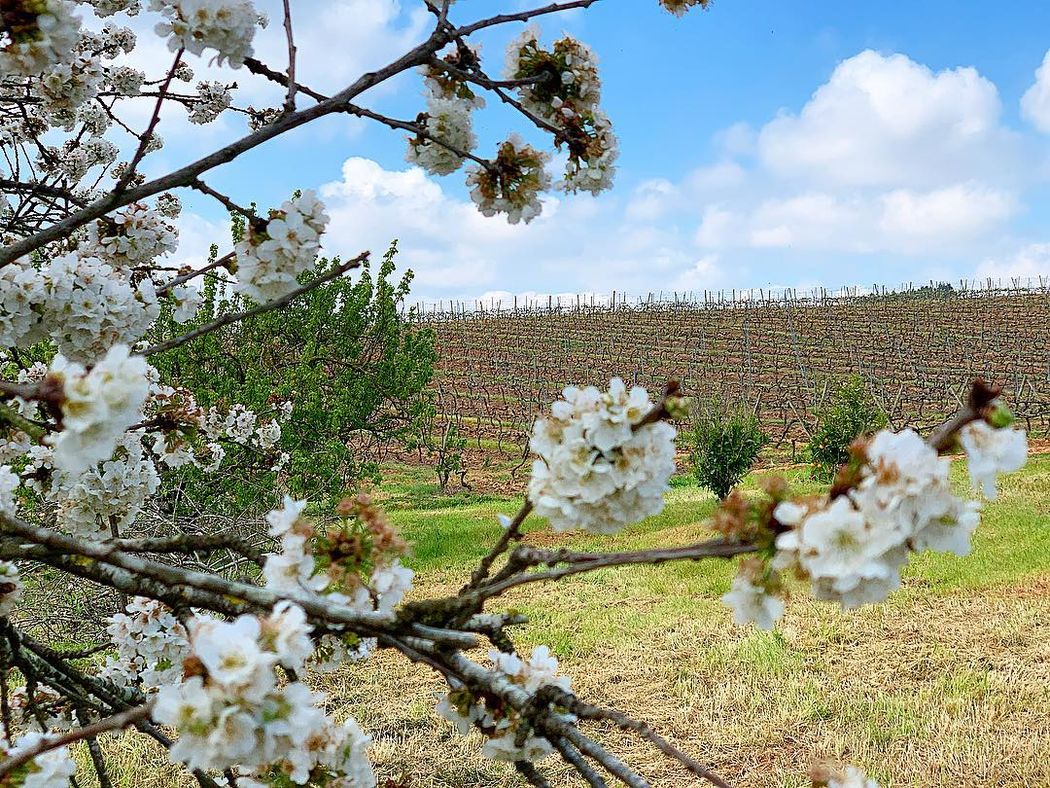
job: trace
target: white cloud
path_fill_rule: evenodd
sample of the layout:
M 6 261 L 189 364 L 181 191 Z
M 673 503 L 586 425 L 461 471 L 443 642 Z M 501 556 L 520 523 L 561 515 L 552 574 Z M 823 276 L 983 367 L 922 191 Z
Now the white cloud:
M 977 278 L 1008 279 L 1016 278 L 1025 279 L 1043 277 L 1050 278 L 1050 243 L 1035 243 L 1024 247 L 1011 257 L 1003 259 L 989 259 L 979 265 L 976 272 Z
M 340 179 L 321 188 L 333 219 L 325 243 L 328 253 L 350 255 L 368 249 L 378 256 L 395 237 L 399 242 L 399 267 L 414 269 L 416 299 L 472 299 L 481 291 L 491 301 L 581 292 L 602 293 L 740 288 L 796 278 L 840 284 L 857 275 L 869 281 L 871 261 L 880 261 L 874 278 L 892 280 L 919 271 L 969 272 L 1001 242 L 1010 221 L 1023 210 L 1021 187 L 1034 180 L 1018 156 L 1018 136 L 1001 125 L 997 89 L 971 67 L 935 72 L 902 56 L 864 52 L 843 62 L 799 111 L 781 114 L 756 131 L 739 123 L 716 135 L 714 161 L 676 179 L 650 178 L 628 193 L 548 198 L 542 216 L 528 226 L 509 226 L 503 218 L 482 218 L 454 179 L 433 179 L 417 168 L 387 169 L 369 158 L 347 158 Z
M 960 184 L 923 193 L 903 189 L 893 191 L 881 197 L 882 209 L 880 227 L 890 239 L 896 239 L 907 245 L 915 243 L 918 252 L 923 250 L 925 243 L 942 244 L 949 239 L 962 242 L 996 228 L 1017 212 L 1017 202 L 1012 194 L 976 184 Z
M 681 199 L 681 191 L 667 179 L 659 178 L 646 181 L 639 185 L 627 206 L 627 215 L 634 220 L 651 221 L 658 219 L 669 211 L 677 201 Z
M 1021 100 L 1021 115 L 1034 125 L 1039 131 L 1050 133 L 1050 50 L 1048 50 L 1040 66 L 1035 73 L 1035 83 L 1026 91 Z
M 199 268 L 207 262 L 211 245 L 217 244 L 222 255 L 232 248 L 229 223 L 223 222 L 214 222 L 188 211 L 184 211 L 175 222 L 179 238 L 178 246 L 171 259 L 178 266 L 187 265 L 194 268 Z
M 863 254 L 881 252 L 912 254 L 963 248 L 966 244 L 1000 226 L 1018 210 L 1016 200 L 1010 193 L 971 183 L 924 191 L 901 189 L 878 193 L 808 191 L 788 197 L 763 200 L 756 205 L 731 211 L 716 207 L 708 207 L 696 236 L 697 244 L 707 247 L 791 248 Z
M 416 271 L 416 294 L 421 298 L 472 296 L 484 288 L 519 294 L 553 292 L 544 287 L 554 283 L 559 291 L 609 292 L 613 290 L 635 292 L 672 288 L 668 283 L 691 269 L 697 277 L 695 252 L 671 222 L 651 221 L 644 205 L 645 193 L 661 192 L 661 184 L 651 184 L 642 190 L 642 203 L 586 196 L 567 197 L 546 201 L 543 215 L 529 225 L 508 225 L 502 217 L 484 218 L 470 201 L 453 195 L 418 168 L 388 171 L 372 160 L 354 157 L 344 163 L 342 180 L 321 187 L 332 220 L 324 243 L 328 252 L 350 255 L 366 249 L 379 253 L 395 238 L 399 241 L 399 266 Z
M 818 182 L 860 186 L 929 186 L 973 178 L 990 177 L 1001 170 L 1005 158 L 1015 155 L 1016 137 L 999 125 L 1000 103 L 997 88 L 970 66 L 935 72 L 901 54 L 884 55 L 868 50 L 839 63 L 828 82 L 819 87 L 797 115 L 785 111 L 759 131 L 758 153 L 766 168 L 779 175 Z
M 671 281 L 669 288 L 674 291 L 699 291 L 719 288 L 727 283 L 725 273 L 718 264 L 718 255 L 710 255 L 697 260 L 692 267 L 681 273 Z

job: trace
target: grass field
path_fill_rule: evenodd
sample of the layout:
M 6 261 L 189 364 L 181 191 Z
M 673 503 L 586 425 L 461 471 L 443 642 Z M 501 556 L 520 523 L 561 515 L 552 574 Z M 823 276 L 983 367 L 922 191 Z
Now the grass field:
M 886 786 L 1050 786 L 1050 455 L 1039 455 L 1021 473 L 1005 479 L 999 501 L 989 505 L 970 558 L 926 554 L 909 567 L 903 589 L 882 606 L 846 612 L 796 596 L 776 633 L 734 627 L 718 596 L 726 590 L 733 570 L 729 564 L 710 562 L 608 570 L 510 594 L 504 603 L 528 614 L 532 622 L 519 632 L 522 643 L 551 645 L 583 697 L 605 701 L 643 719 L 733 783 L 743 786 L 802 786 L 809 767 L 819 759 L 847 760 L 863 767 Z M 382 777 L 412 788 L 521 785 L 507 768 L 480 759 L 481 737 L 461 738 L 432 712 L 440 681 L 390 654 L 380 653 L 364 665 L 349 666 L 322 680 L 339 714 L 354 714 L 374 736 L 373 758 Z M 428 492 L 426 481 L 407 476 L 387 493 L 390 514 L 415 545 L 413 561 L 420 593 L 454 592 L 497 534 L 496 513 L 515 510 L 514 500 L 480 497 L 457 503 Z M 587 549 L 629 549 L 703 539 L 702 521 L 715 501 L 691 485 L 672 490 L 666 512 L 616 537 L 553 536 L 531 524 L 529 541 Z M 699 784 L 621 731 L 603 730 L 597 734 L 659 787 Z M 163 754 L 126 739 L 104 745 L 113 756 L 118 786 L 174 785 L 174 772 L 150 784 L 141 781 L 141 760 L 163 759 Z M 558 785 L 576 784 L 551 760 L 552 781 Z M 800 470 L 791 473 L 798 486 L 812 486 Z M 965 484 L 963 467 L 954 467 L 957 484 Z

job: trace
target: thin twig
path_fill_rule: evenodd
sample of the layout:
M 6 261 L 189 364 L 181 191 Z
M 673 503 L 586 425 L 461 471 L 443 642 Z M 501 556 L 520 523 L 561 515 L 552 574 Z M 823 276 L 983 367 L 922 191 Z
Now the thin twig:
M 284 27 L 286 34 L 288 54 L 287 87 L 287 92 L 284 107 L 285 113 L 290 114 L 295 111 L 296 79 L 296 47 L 293 36 L 290 0 L 283 0 L 284 20 Z
M 152 701 L 146 704 L 124 711 L 90 725 L 82 727 L 58 736 L 42 738 L 34 745 L 17 753 L 0 763 L 0 777 L 4 777 L 43 753 L 79 741 L 96 737 L 101 733 L 122 729 L 148 718 L 152 707 Z

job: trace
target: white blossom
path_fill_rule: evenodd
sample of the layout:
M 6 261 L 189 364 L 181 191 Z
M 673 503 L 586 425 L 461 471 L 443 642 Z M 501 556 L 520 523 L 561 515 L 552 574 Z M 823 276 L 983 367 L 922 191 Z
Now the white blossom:
M 211 123 L 232 104 L 232 94 L 225 84 L 217 81 L 202 81 L 197 84 L 198 98 L 191 104 L 188 118 L 191 123 L 201 125 Z
M 157 258 L 174 251 L 177 246 L 176 229 L 162 217 L 159 212 L 142 203 L 133 203 L 109 217 L 88 224 L 86 241 L 81 245 L 81 253 L 87 257 L 98 257 L 118 269 L 133 268 L 151 263 Z
M 899 568 L 906 561 L 907 551 L 898 530 L 874 527 L 853 505 L 848 496 L 839 496 L 828 507 L 808 516 L 799 528 L 779 536 L 776 543 L 779 551 L 797 555 L 798 561 L 812 580 L 814 596 L 819 599 L 839 601 L 845 607 L 854 607 L 881 600 L 900 584 Z
M 160 479 L 155 463 L 142 446 L 144 433 L 138 430 L 119 436 L 109 459 L 81 471 L 69 472 L 60 468 L 54 474 L 46 497 L 56 508 L 56 520 L 59 526 L 71 534 L 88 539 L 109 539 L 113 524 L 120 531 L 134 522 L 149 498 L 158 491 Z
M 529 446 L 541 458 L 535 461 L 529 485 L 529 497 L 538 515 L 548 518 L 553 529 L 559 532 L 579 528 L 598 533 L 611 533 L 661 511 L 669 480 L 674 471 L 674 428 L 664 421 L 641 425 L 641 421 L 653 405 L 644 389 L 636 387 L 629 390 L 618 377 L 611 381 L 608 393 L 593 388 L 565 388 L 562 399 L 553 405 L 551 417 L 537 420 Z
M 427 132 L 434 140 L 419 136 L 409 139 L 407 160 L 434 175 L 448 175 L 463 165 L 464 157 L 457 151 L 469 153 L 477 146 L 477 139 L 472 129 L 471 106 L 465 102 L 457 99 L 431 98 L 428 103 L 424 124 Z M 442 141 L 456 150 L 452 150 L 441 143 Z
M 173 313 L 173 318 L 176 323 L 183 324 L 188 322 L 195 317 L 203 301 L 203 295 L 199 289 L 190 285 L 181 285 L 172 288 L 171 293 L 175 306 Z
M 246 615 L 229 622 L 199 615 L 190 625 L 191 648 L 202 669 L 177 684 L 160 687 L 153 712 L 154 721 L 175 728 L 180 736 L 169 752 L 171 759 L 192 769 L 217 770 L 234 767 L 249 774 L 242 782 L 254 786 L 265 771 L 275 770 L 293 784 L 305 786 L 318 766 L 332 774 L 332 785 L 344 785 L 350 788 L 372 788 L 376 782 L 367 758 L 368 739 L 353 719 L 338 725 L 323 711 L 324 696 L 295 681 L 278 687 L 273 669 L 278 663 L 300 668 L 310 647 L 306 619 L 300 607 L 282 601 L 265 620 Z
M 51 66 L 68 61 L 74 54 L 80 28 L 80 19 L 73 14 L 73 4 L 67 0 L 15 0 L 10 11 L 36 17 L 33 29 L 24 31 L 16 40 L 10 40 L 0 50 L 0 77 L 16 75 L 28 76 L 38 73 Z
M 131 97 L 139 95 L 146 77 L 145 73 L 130 66 L 123 65 L 112 68 L 107 76 L 111 88 L 117 93 L 123 96 Z
M 769 593 L 766 589 L 743 576 L 739 575 L 733 579 L 730 590 L 721 597 L 721 601 L 733 610 L 733 617 L 736 624 L 741 626 L 752 623 L 761 630 L 772 630 L 783 614 L 785 607 L 783 600 Z
M 874 780 L 867 777 L 863 771 L 853 766 L 848 766 L 843 769 L 839 770 L 828 778 L 826 782 L 827 788 L 879 788 L 878 783 Z
M 108 264 L 97 259 L 67 255 L 53 259 L 44 270 L 47 292 L 43 313 L 42 322 L 64 356 L 75 361 L 90 362 L 101 356 L 114 344 L 129 345 L 141 338 L 158 316 L 160 310 L 152 280 L 144 279 L 135 286 L 121 273 Z
M 272 449 L 280 439 L 281 435 L 281 426 L 277 421 L 272 420 L 263 423 L 256 428 L 255 439 L 257 444 L 261 449 L 266 450 Z
M 24 777 L 16 783 L 21 788 L 67 788 L 70 780 L 76 773 L 76 766 L 66 745 L 62 745 L 46 750 L 32 759 Z M 46 734 L 35 732 L 23 734 L 3 756 L 11 757 L 35 747 L 43 740 L 49 739 Z
M 201 55 L 206 48 L 217 51 L 213 61 L 221 65 L 225 62 L 234 68 L 239 68 L 247 57 L 253 54 L 252 40 L 261 17 L 249 0 L 151 0 L 150 9 L 161 13 L 166 18 L 155 27 L 157 35 L 168 38 L 168 47 L 173 52 L 183 48 L 194 55 Z
M 246 239 L 236 245 L 238 290 L 245 295 L 261 303 L 277 299 L 295 290 L 298 276 L 314 267 L 320 248 L 320 240 L 329 219 L 324 206 L 316 197 L 314 192 L 307 190 L 299 197 L 285 201 L 268 222 L 264 233 L 250 233 Z
M 20 484 L 20 479 L 18 475 L 12 471 L 10 467 L 3 464 L 0 468 L 0 513 L 12 516 L 16 515 L 16 494 Z
M 541 214 L 542 205 L 538 196 L 550 186 L 550 178 L 545 168 L 550 156 L 528 145 L 517 135 L 511 135 L 498 149 L 494 171 L 479 165 L 468 168 L 467 183 L 473 201 L 484 216 L 493 216 L 499 213 L 506 214 L 508 222 L 515 224 L 522 222 L 528 223 Z
M 137 15 L 141 9 L 141 0 L 90 0 L 97 15 L 102 18 L 121 12 L 125 12 L 130 16 Z
M 183 662 L 189 653 L 188 633 L 183 625 L 166 605 L 155 600 L 136 596 L 128 602 L 124 612 L 115 614 L 109 620 L 107 629 L 118 655 L 107 663 L 102 674 L 122 687 L 137 681 L 148 691 L 180 681 L 183 674 Z
M 39 340 L 43 332 L 41 319 L 47 295 L 46 281 L 37 269 L 28 265 L 24 266 L 17 261 L 0 268 L 0 346 L 9 347 L 18 347 L 31 344 Z
M 23 585 L 18 568 L 15 564 L 0 560 L 0 617 L 8 617 L 22 597 Z
M 528 729 L 523 732 L 520 727 L 527 724 L 515 710 L 506 710 L 501 714 L 494 714 L 487 706 L 485 700 L 476 698 L 464 687 L 446 694 L 436 706 L 437 713 L 454 724 L 461 735 L 465 735 L 475 726 L 485 730 L 488 737 L 482 750 L 484 756 L 491 759 L 510 762 L 539 760 L 552 752 L 553 748 L 545 738 Z M 568 694 L 571 684 L 569 677 L 557 675 L 558 663 L 546 646 L 537 646 L 527 661 L 517 655 L 490 649 L 489 656 L 494 664 L 494 671 L 530 694 L 534 694 L 542 687 L 555 686 Z
M 250 615 L 243 615 L 230 622 L 223 621 L 210 617 L 197 617 L 190 624 L 190 641 L 195 655 L 200 659 L 208 673 L 209 679 L 225 689 L 238 691 L 250 698 L 260 698 L 272 689 L 274 684 L 273 668 L 277 661 L 277 656 L 271 652 L 263 651 L 259 643 L 261 628 L 260 619 Z
M 371 589 L 378 597 L 377 611 L 384 613 L 392 613 L 394 608 L 400 603 L 408 592 L 412 589 L 414 574 L 413 570 L 402 565 L 399 560 L 394 560 L 392 563 L 376 567 L 372 574 L 370 582 Z
M 50 374 L 61 381 L 64 399 L 61 404 L 63 419 L 63 429 L 54 440 L 54 462 L 57 467 L 71 474 L 82 472 L 97 462 L 108 459 L 126 429 L 140 418 L 144 401 L 149 390 L 146 362 L 140 357 L 129 356 L 127 346 L 117 345 L 110 349 L 102 360 L 87 373 L 80 365 L 57 356 L 50 368 Z
M 984 421 L 976 421 L 964 426 L 960 432 L 960 441 L 966 452 L 969 473 L 972 484 L 981 489 L 987 499 L 994 500 L 997 496 L 997 475 L 1018 470 L 1025 464 L 1027 457 L 1027 442 L 1024 430 L 1008 428 L 996 428 Z

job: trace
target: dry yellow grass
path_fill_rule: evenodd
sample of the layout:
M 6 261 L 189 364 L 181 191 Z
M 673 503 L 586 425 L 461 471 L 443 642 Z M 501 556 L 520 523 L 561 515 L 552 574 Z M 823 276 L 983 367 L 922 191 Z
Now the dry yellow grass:
M 674 742 L 741 786 L 797 786 L 815 760 L 845 760 L 862 765 L 889 786 L 1046 786 L 1050 778 L 1050 575 L 1013 587 L 980 594 L 954 594 L 928 600 L 908 593 L 889 606 L 847 613 L 799 600 L 792 606 L 778 635 L 726 629 L 724 620 L 713 617 L 670 620 L 666 630 L 631 645 L 626 640 L 594 649 L 584 664 L 570 657 L 564 664 L 583 696 L 601 699 L 651 723 Z M 348 667 L 320 682 L 337 702 L 336 715 L 355 714 L 376 739 L 372 754 L 380 774 L 415 788 L 458 786 L 516 786 L 522 783 L 505 768 L 480 758 L 481 737 L 460 738 L 433 713 L 434 697 L 442 687 L 431 673 L 382 652 L 364 666 Z M 184 784 L 161 750 L 136 735 L 104 742 L 118 785 L 148 788 Z M 600 735 L 616 752 L 643 771 L 655 786 L 700 785 L 630 735 L 607 730 Z M 574 590 L 564 585 L 546 598 L 551 605 L 569 604 Z M 554 769 L 554 785 L 574 785 L 565 770 Z M 638 598 L 617 603 L 644 606 L 659 600 Z

